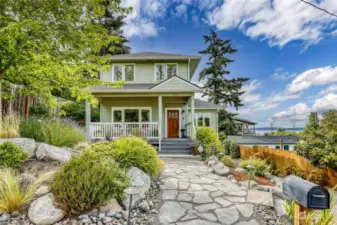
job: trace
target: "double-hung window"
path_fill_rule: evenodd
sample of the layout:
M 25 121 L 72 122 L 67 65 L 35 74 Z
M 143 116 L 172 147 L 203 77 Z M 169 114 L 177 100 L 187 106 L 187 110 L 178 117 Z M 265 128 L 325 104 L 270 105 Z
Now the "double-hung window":
M 195 125 L 198 127 L 210 127 L 211 119 L 211 115 L 206 113 L 207 114 L 203 113 L 205 114 L 195 114 Z
M 135 65 L 133 64 L 126 64 L 124 65 L 114 65 L 112 68 L 112 80 L 114 81 L 118 81 L 122 80 L 127 81 L 131 81 L 131 82 L 135 80 Z
M 151 122 L 151 108 L 149 107 L 139 108 L 135 107 L 131 107 L 127 108 L 112 108 L 112 122 L 117 123 L 121 122 L 132 123 L 147 122 Z
M 175 63 L 162 63 L 158 64 L 155 64 L 155 80 L 157 81 L 161 81 L 174 76 L 177 76 L 178 72 L 177 73 L 178 67 L 179 66 Z

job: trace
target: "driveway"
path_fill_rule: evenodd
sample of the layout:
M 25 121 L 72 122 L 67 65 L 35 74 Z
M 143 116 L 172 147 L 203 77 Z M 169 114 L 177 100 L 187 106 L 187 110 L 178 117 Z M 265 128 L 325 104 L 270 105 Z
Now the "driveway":
M 164 170 L 160 178 L 162 193 L 161 197 L 162 203 L 158 216 L 158 224 L 195 225 L 217 225 L 224 224 L 229 225 L 233 224 L 242 225 L 247 225 L 266 224 L 265 217 L 262 220 L 258 213 L 265 213 L 263 209 L 253 203 L 260 202 L 267 203 L 274 200 L 265 198 L 265 196 L 259 196 L 259 193 L 255 194 L 249 193 L 246 187 L 242 187 L 226 178 L 211 173 L 211 169 L 197 159 L 162 158 L 166 163 Z M 276 223 L 276 218 L 270 216 L 270 224 Z

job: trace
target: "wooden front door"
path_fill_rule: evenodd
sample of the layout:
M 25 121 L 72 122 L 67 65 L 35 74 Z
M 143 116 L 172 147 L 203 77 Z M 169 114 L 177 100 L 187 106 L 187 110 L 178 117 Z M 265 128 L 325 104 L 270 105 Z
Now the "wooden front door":
M 175 138 L 179 137 L 179 110 L 167 110 L 167 136 L 170 138 Z

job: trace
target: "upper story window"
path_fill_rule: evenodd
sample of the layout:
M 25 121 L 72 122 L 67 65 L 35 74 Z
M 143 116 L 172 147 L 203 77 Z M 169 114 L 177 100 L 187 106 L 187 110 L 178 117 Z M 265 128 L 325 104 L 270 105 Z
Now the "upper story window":
M 124 65 L 114 65 L 112 68 L 112 80 L 114 81 L 118 81 L 122 80 L 127 81 L 134 81 L 135 79 L 135 65 L 133 64 L 128 64 Z
M 177 76 L 178 72 L 178 64 L 174 63 L 163 63 L 159 64 L 155 64 L 155 80 L 157 81 L 161 81 L 174 76 Z

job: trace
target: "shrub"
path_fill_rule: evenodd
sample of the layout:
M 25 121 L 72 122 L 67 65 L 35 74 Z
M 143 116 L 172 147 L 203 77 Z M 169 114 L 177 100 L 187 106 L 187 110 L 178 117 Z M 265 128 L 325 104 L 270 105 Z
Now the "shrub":
M 296 166 L 292 165 L 293 166 L 288 166 L 286 169 L 286 175 L 294 175 L 302 178 L 305 179 L 305 172 Z
M 50 120 L 39 120 L 36 118 L 30 118 L 30 119 L 22 121 L 20 127 L 20 135 L 23 137 L 30 138 L 56 146 L 63 147 L 72 147 L 79 143 L 87 141 L 84 130 L 80 127 L 74 122 L 69 120 L 62 119 Z
M 22 118 L 18 115 L 12 114 L 13 115 L 9 115 L 3 116 L 2 120 L 0 120 L 0 138 L 13 138 L 18 136 L 19 132 L 19 127 L 21 119 Z
M 239 147 L 236 143 L 235 141 L 232 141 L 230 145 L 230 154 L 232 158 L 240 158 L 240 152 Z
M 34 140 L 42 142 L 44 141 L 42 131 L 42 120 L 38 120 L 37 118 L 33 117 L 30 118 L 25 120 L 21 120 L 19 132 L 20 130 L 20 136 L 23 137 L 34 139 Z
M 51 174 L 49 173 L 41 175 L 35 182 L 31 183 L 26 182 L 22 182 L 18 173 L 11 169 L 2 169 L 0 172 L 0 212 L 4 212 L 23 211 L 25 204 L 31 201 L 34 194 L 37 188 L 45 181 L 49 178 Z
M 60 115 L 61 113 L 61 117 L 63 117 L 68 118 L 77 122 L 80 122 L 85 120 L 85 102 L 81 101 L 82 102 L 68 102 L 62 103 L 61 110 Z M 94 122 L 99 122 L 100 117 L 100 113 L 98 108 L 91 107 L 91 121 Z
M 63 165 L 59 171 L 55 174 L 53 183 L 51 186 L 51 190 L 55 197 L 56 202 L 59 207 L 63 209 L 66 214 L 78 214 L 84 211 L 104 203 L 111 198 L 120 199 L 124 198 L 123 190 L 129 186 L 129 181 L 128 177 L 122 169 L 111 159 L 103 157 L 99 154 L 92 152 L 85 151 L 80 157 L 73 157 L 70 161 Z
M 197 129 L 196 136 L 196 140 L 203 146 L 204 150 L 201 155 L 203 159 L 205 159 L 214 153 L 215 155 L 219 155 L 223 150 L 222 145 L 220 140 L 218 140 L 217 135 L 214 129 L 206 127 L 201 127 Z
M 325 174 L 323 170 L 321 169 L 315 168 L 317 169 L 315 169 L 311 171 L 310 172 L 307 176 L 306 179 L 309 181 L 319 185 L 324 186 L 327 184 L 328 179 Z
M 219 139 L 222 143 L 223 142 L 225 141 L 227 137 L 224 132 L 220 132 L 218 133 Z
M 159 157 L 155 148 L 149 144 L 144 140 L 140 138 L 134 137 L 124 137 L 112 142 L 99 142 L 92 145 L 87 151 L 94 151 L 106 157 L 110 157 L 117 162 L 120 166 L 124 168 L 137 167 L 141 169 L 152 176 L 158 176 L 160 172 L 158 166 Z
M 89 142 L 81 142 L 73 146 L 73 149 L 77 151 L 81 151 L 80 152 L 90 147 L 91 146 L 87 143 Z
M 223 145 L 224 147 L 224 151 L 225 155 L 230 155 L 230 150 L 231 142 L 229 140 L 225 140 Z
M 42 117 L 49 117 L 50 115 L 50 111 L 46 104 L 37 103 L 39 104 L 35 104 L 31 106 L 30 107 L 30 114 L 31 116 Z
M 234 163 L 231 157 L 229 156 L 223 156 L 220 160 L 223 164 L 231 168 L 232 168 L 234 167 Z
M 239 164 L 240 167 L 245 168 L 246 168 L 246 166 L 250 165 L 254 166 L 254 170 L 256 175 L 265 176 L 266 171 L 267 172 L 270 172 L 271 168 L 271 167 L 267 162 L 266 160 L 259 159 L 252 157 L 248 158 L 250 159 L 245 160 L 241 160 Z
M 19 168 L 24 161 L 28 158 L 29 154 L 26 152 L 20 147 L 8 141 L 9 142 L 4 142 L 4 143 L 0 145 L 0 166 L 4 167 Z

